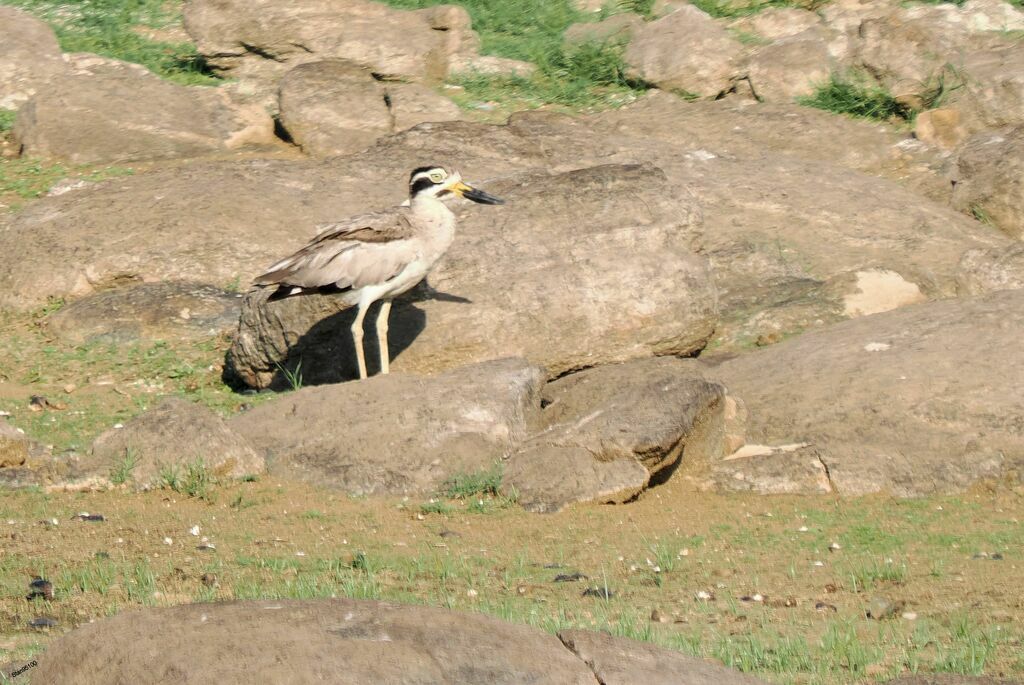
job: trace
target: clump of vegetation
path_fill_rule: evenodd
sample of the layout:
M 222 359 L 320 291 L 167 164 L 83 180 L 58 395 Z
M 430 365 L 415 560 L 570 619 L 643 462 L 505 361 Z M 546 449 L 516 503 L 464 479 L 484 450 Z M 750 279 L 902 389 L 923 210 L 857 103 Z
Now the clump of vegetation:
M 800 104 L 840 114 L 845 114 L 857 117 L 881 120 L 898 119 L 908 121 L 913 119 L 915 111 L 906 104 L 896 100 L 891 93 L 879 86 L 857 81 L 849 77 L 833 74 L 828 82 L 824 84 L 812 95 L 798 99 Z
M 120 485 L 126 483 L 129 479 L 133 471 L 138 464 L 139 458 L 137 454 L 131 449 L 126 449 L 123 457 L 114 466 L 111 471 L 110 478 L 111 482 L 115 485 Z
M 161 468 L 159 475 L 160 486 L 192 498 L 212 501 L 214 487 L 218 482 L 201 457 L 192 462 L 186 463 L 183 470 L 177 465 L 166 465 Z
M 187 85 L 204 85 L 218 82 L 207 71 L 194 46 L 188 43 L 170 42 L 150 39 L 145 36 L 145 29 L 165 29 L 179 21 L 179 5 L 158 0 L 93 0 L 71 3 L 60 0 L 0 0 L 0 4 L 10 5 L 30 12 L 48 22 L 56 33 L 63 52 L 90 52 L 143 65 L 155 73 L 172 81 Z

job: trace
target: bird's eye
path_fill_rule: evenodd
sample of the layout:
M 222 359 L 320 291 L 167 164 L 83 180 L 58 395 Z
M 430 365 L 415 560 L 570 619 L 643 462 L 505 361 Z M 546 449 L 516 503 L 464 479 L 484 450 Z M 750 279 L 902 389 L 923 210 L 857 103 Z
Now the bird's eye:
M 444 179 L 444 175 L 440 172 L 434 172 L 429 175 L 430 180 L 435 183 L 441 183 Z

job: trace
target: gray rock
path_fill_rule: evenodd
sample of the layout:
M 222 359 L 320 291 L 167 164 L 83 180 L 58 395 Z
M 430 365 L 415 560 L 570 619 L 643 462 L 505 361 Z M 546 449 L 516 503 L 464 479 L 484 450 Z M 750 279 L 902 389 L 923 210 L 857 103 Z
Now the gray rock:
M 266 467 L 264 461 L 245 440 L 227 427 L 222 419 L 205 407 L 177 398 L 167 398 L 154 408 L 126 422 L 123 428 L 109 430 L 97 437 L 84 467 L 86 474 L 99 478 L 106 478 L 127 459 L 135 462 L 126 482 L 138 489 L 158 485 L 163 468 L 178 469 L 180 474 L 185 466 L 200 459 L 214 477 L 233 478 L 262 473 Z
M 231 419 L 228 426 L 248 439 L 269 462 L 272 472 L 357 494 L 433 493 L 448 477 L 491 470 L 536 426 L 543 372 L 522 360 L 508 359 L 463 367 L 430 378 L 395 373 L 358 382 L 302 389 L 260 405 Z
M 427 121 L 444 121 L 458 119 L 461 113 L 454 103 L 421 84 L 407 83 L 383 83 L 374 78 L 369 69 L 347 60 L 326 60 L 302 64 L 289 71 L 281 81 L 279 91 L 280 121 L 292 140 L 307 153 L 316 156 L 328 156 L 357 152 L 367 147 L 382 136 Z
M 1024 288 L 1024 242 L 1020 242 L 1001 249 L 979 250 L 969 250 L 963 256 L 958 267 L 957 278 L 958 293 L 962 295 L 977 295 L 1000 290 Z
M 429 15 L 398 10 L 367 0 L 312 0 L 300 3 L 282 3 L 270 0 L 192 0 L 184 6 L 185 26 L 209 66 L 228 77 L 274 82 L 291 68 L 304 62 L 335 58 L 350 60 L 363 65 L 383 77 L 439 81 L 448 73 L 448 61 L 446 31 L 432 28 Z
M 499 621 L 482 615 L 372 601 L 333 599 L 306 601 L 291 600 L 188 604 L 175 607 L 124 612 L 72 631 L 52 643 L 32 671 L 33 681 L 87 685 L 131 682 L 140 685 L 155 685 L 172 679 L 182 684 L 217 683 L 224 685 L 248 685 L 256 672 L 262 681 L 300 685 L 328 682 L 339 684 L 392 683 L 399 685 L 438 683 L 460 685 L 532 683 L 536 685 L 598 685 L 592 671 L 553 636 L 531 627 Z
M 61 51 L 54 32 L 47 24 L 28 13 L 6 6 L 0 6 L 0 109 L 15 110 L 48 84 L 50 80 L 65 73 L 67 68 L 61 57 Z
M 700 225 L 699 211 L 687 201 L 686 191 L 671 185 L 660 170 L 650 166 L 607 165 L 558 174 L 523 174 L 487 184 L 488 189 L 507 200 L 507 205 L 482 211 L 474 207 L 463 209 L 455 244 L 428 279 L 435 295 L 419 287 L 397 301 L 389 322 L 394 369 L 426 373 L 502 356 L 521 356 L 557 375 L 574 369 L 659 354 L 686 354 L 701 348 L 716 322 L 716 300 L 704 259 L 691 253 L 691 238 Z M 267 387 L 279 374 L 279 365 L 302 363 L 310 381 L 319 383 L 357 377 L 349 328 L 355 313 L 336 297 L 316 295 L 266 302 L 267 293 L 257 290 L 246 296 L 238 332 L 228 356 L 228 376 L 252 387 Z
M 58 339 L 75 345 L 95 341 L 122 343 L 147 340 L 195 341 L 207 339 L 230 331 L 236 326 L 242 296 L 211 286 L 191 283 L 166 282 L 144 284 L 101 292 L 70 303 L 48 317 L 45 322 L 47 329 Z
M 181 86 L 165 81 L 138 65 L 93 55 L 73 55 L 70 73 L 54 81 L 50 87 L 39 91 L 19 111 L 12 134 L 23 155 L 86 164 L 113 163 L 195 156 L 237 149 L 246 146 L 273 146 L 276 142 L 271 117 L 258 106 L 233 102 L 227 91 L 214 88 Z
M 579 630 L 563 630 L 558 633 L 558 637 L 566 647 L 589 666 L 603 685 L 632 685 L 638 683 L 649 685 L 755 685 L 766 682 L 721 665 L 649 644 L 601 633 Z
M 1024 323 L 1024 290 L 1008 290 L 979 297 L 933 302 L 845 322 L 722 363 L 707 372 L 745 402 L 748 412 L 747 439 L 750 444 L 771 447 L 766 455 L 785 453 L 801 470 L 803 462 L 818 458 L 826 469 L 831 489 L 842 496 L 884 492 L 899 496 L 960 491 L 979 480 L 998 479 L 1024 466 L 1024 396 L 1020 392 L 1024 351 L 1017 342 Z M 719 463 L 749 473 L 749 460 L 736 459 Z M 780 469 L 788 469 L 786 459 L 776 459 Z
M 733 28 L 753 34 L 769 41 L 776 41 L 791 37 L 813 28 L 818 28 L 822 26 L 822 20 L 819 15 L 811 11 L 794 7 L 785 7 L 769 6 L 764 9 L 751 15 L 738 18 L 729 25 Z
M 732 78 L 739 75 L 740 65 L 744 52 L 743 46 L 707 14 L 692 5 L 685 5 L 660 19 L 646 24 L 636 31 L 624 54 L 630 76 L 653 84 L 664 90 L 678 90 L 704 97 L 714 97 L 730 89 Z
M 803 34 L 777 42 L 759 49 L 749 59 L 747 65 L 747 76 L 756 99 L 766 102 L 792 102 L 797 98 L 811 95 L 822 85 L 827 83 L 836 66 L 824 41 L 810 30 L 807 35 Z
M 628 12 L 623 12 L 598 22 L 584 22 L 571 25 L 564 33 L 564 42 L 571 46 L 591 42 L 628 42 L 633 36 L 644 24 L 643 18 L 639 14 Z
M 1013 238 L 1024 239 L 1024 124 L 1012 129 L 982 133 L 970 138 L 957 154 L 952 199 L 953 205 L 962 211 L 973 214 L 984 222 L 988 222 Z
M 516 491 L 523 506 L 534 511 L 555 512 L 571 502 L 625 502 L 640 493 L 654 477 L 661 481 L 683 460 L 709 461 L 723 457 L 723 388 L 703 380 L 695 363 L 673 358 L 657 358 L 591 368 L 554 381 L 544 388 L 543 430 L 529 439 L 507 462 L 503 488 Z

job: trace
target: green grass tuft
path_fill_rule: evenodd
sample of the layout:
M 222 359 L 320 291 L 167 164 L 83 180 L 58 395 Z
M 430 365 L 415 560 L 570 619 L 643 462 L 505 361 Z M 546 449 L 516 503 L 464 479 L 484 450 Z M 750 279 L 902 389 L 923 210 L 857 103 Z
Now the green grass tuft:
M 125 450 L 124 457 L 115 464 L 110 474 L 110 480 L 115 485 L 120 485 L 126 483 L 129 479 L 132 472 L 138 464 L 140 458 L 130 448 Z
M 14 6 L 34 14 L 50 24 L 56 33 L 63 52 L 89 52 L 143 65 L 158 75 L 183 85 L 208 85 L 220 82 L 208 73 L 194 46 L 188 43 L 168 42 L 148 39 L 141 32 L 145 29 L 164 29 L 179 20 L 178 5 L 158 0 L 91 0 L 69 3 L 62 0 L 2 0 L 1 4 Z
M 833 74 L 828 83 L 821 86 L 814 95 L 797 99 L 800 104 L 840 114 L 885 121 L 895 119 L 912 120 L 915 113 L 910 107 L 897 101 L 889 92 L 879 86 L 858 82 L 849 77 Z
M 502 473 L 499 467 L 491 470 L 472 473 L 456 474 L 444 482 L 440 494 L 445 497 L 456 499 L 468 499 L 476 496 L 491 495 L 497 495 L 501 484 Z

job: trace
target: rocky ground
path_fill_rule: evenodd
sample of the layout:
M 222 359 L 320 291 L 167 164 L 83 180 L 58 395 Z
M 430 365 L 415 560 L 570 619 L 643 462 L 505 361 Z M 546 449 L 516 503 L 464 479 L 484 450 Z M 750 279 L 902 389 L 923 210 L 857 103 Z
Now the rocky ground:
M 1 548 L 0 660 L 7 678 L 66 629 L 115 613 L 115 618 L 70 632 L 39 657 L 33 681 L 82 682 L 160 682 L 174 672 L 190 683 L 244 677 L 203 657 L 185 668 L 179 655 L 233 653 L 319 678 L 290 644 L 341 640 L 367 663 L 352 682 L 389 677 L 351 641 L 396 634 L 396 650 L 447 665 L 415 677 L 446 682 L 537 678 L 514 648 L 546 651 L 567 670 L 552 682 L 650 682 L 649 671 L 678 673 L 671 682 L 742 682 L 743 676 L 677 654 L 711 658 L 775 682 L 855 682 L 931 672 L 1020 675 L 1021 470 L 1024 466 L 1024 289 L 1024 9 L 1001 0 L 930 4 L 840 0 L 803 7 L 735 2 L 624 2 L 601 8 L 548 2 L 518 11 L 478 0 L 459 5 L 398 1 L 98 3 L 73 9 L 45 0 L 0 3 L 0 479 L 10 540 Z M 401 202 L 410 168 L 444 163 L 508 201 L 500 207 L 457 206 L 459 238 L 426 282 L 395 302 L 389 333 L 393 374 L 357 382 L 349 327 L 354 313 L 328 294 L 271 302 L 247 285 L 264 267 L 306 242 L 319 224 Z M 103 636 L 130 632 L 167 645 L 161 629 L 180 638 L 164 663 L 139 673 L 129 651 L 107 652 Z M 391 599 L 486 613 L 552 633 L 369 602 L 267 603 L 264 599 Z M 281 654 L 178 629 L 174 626 L 257 624 Z M 168 607 L 225 598 L 256 602 L 121 614 L 124 607 Z M 573 628 L 607 630 L 677 651 L 619 642 Z M 453 623 L 439 643 L 416 625 Z M 472 635 L 510 630 L 497 646 Z M 103 520 L 70 520 L 81 511 L 104 511 Z M 547 575 L 586 576 L 554 585 Z

